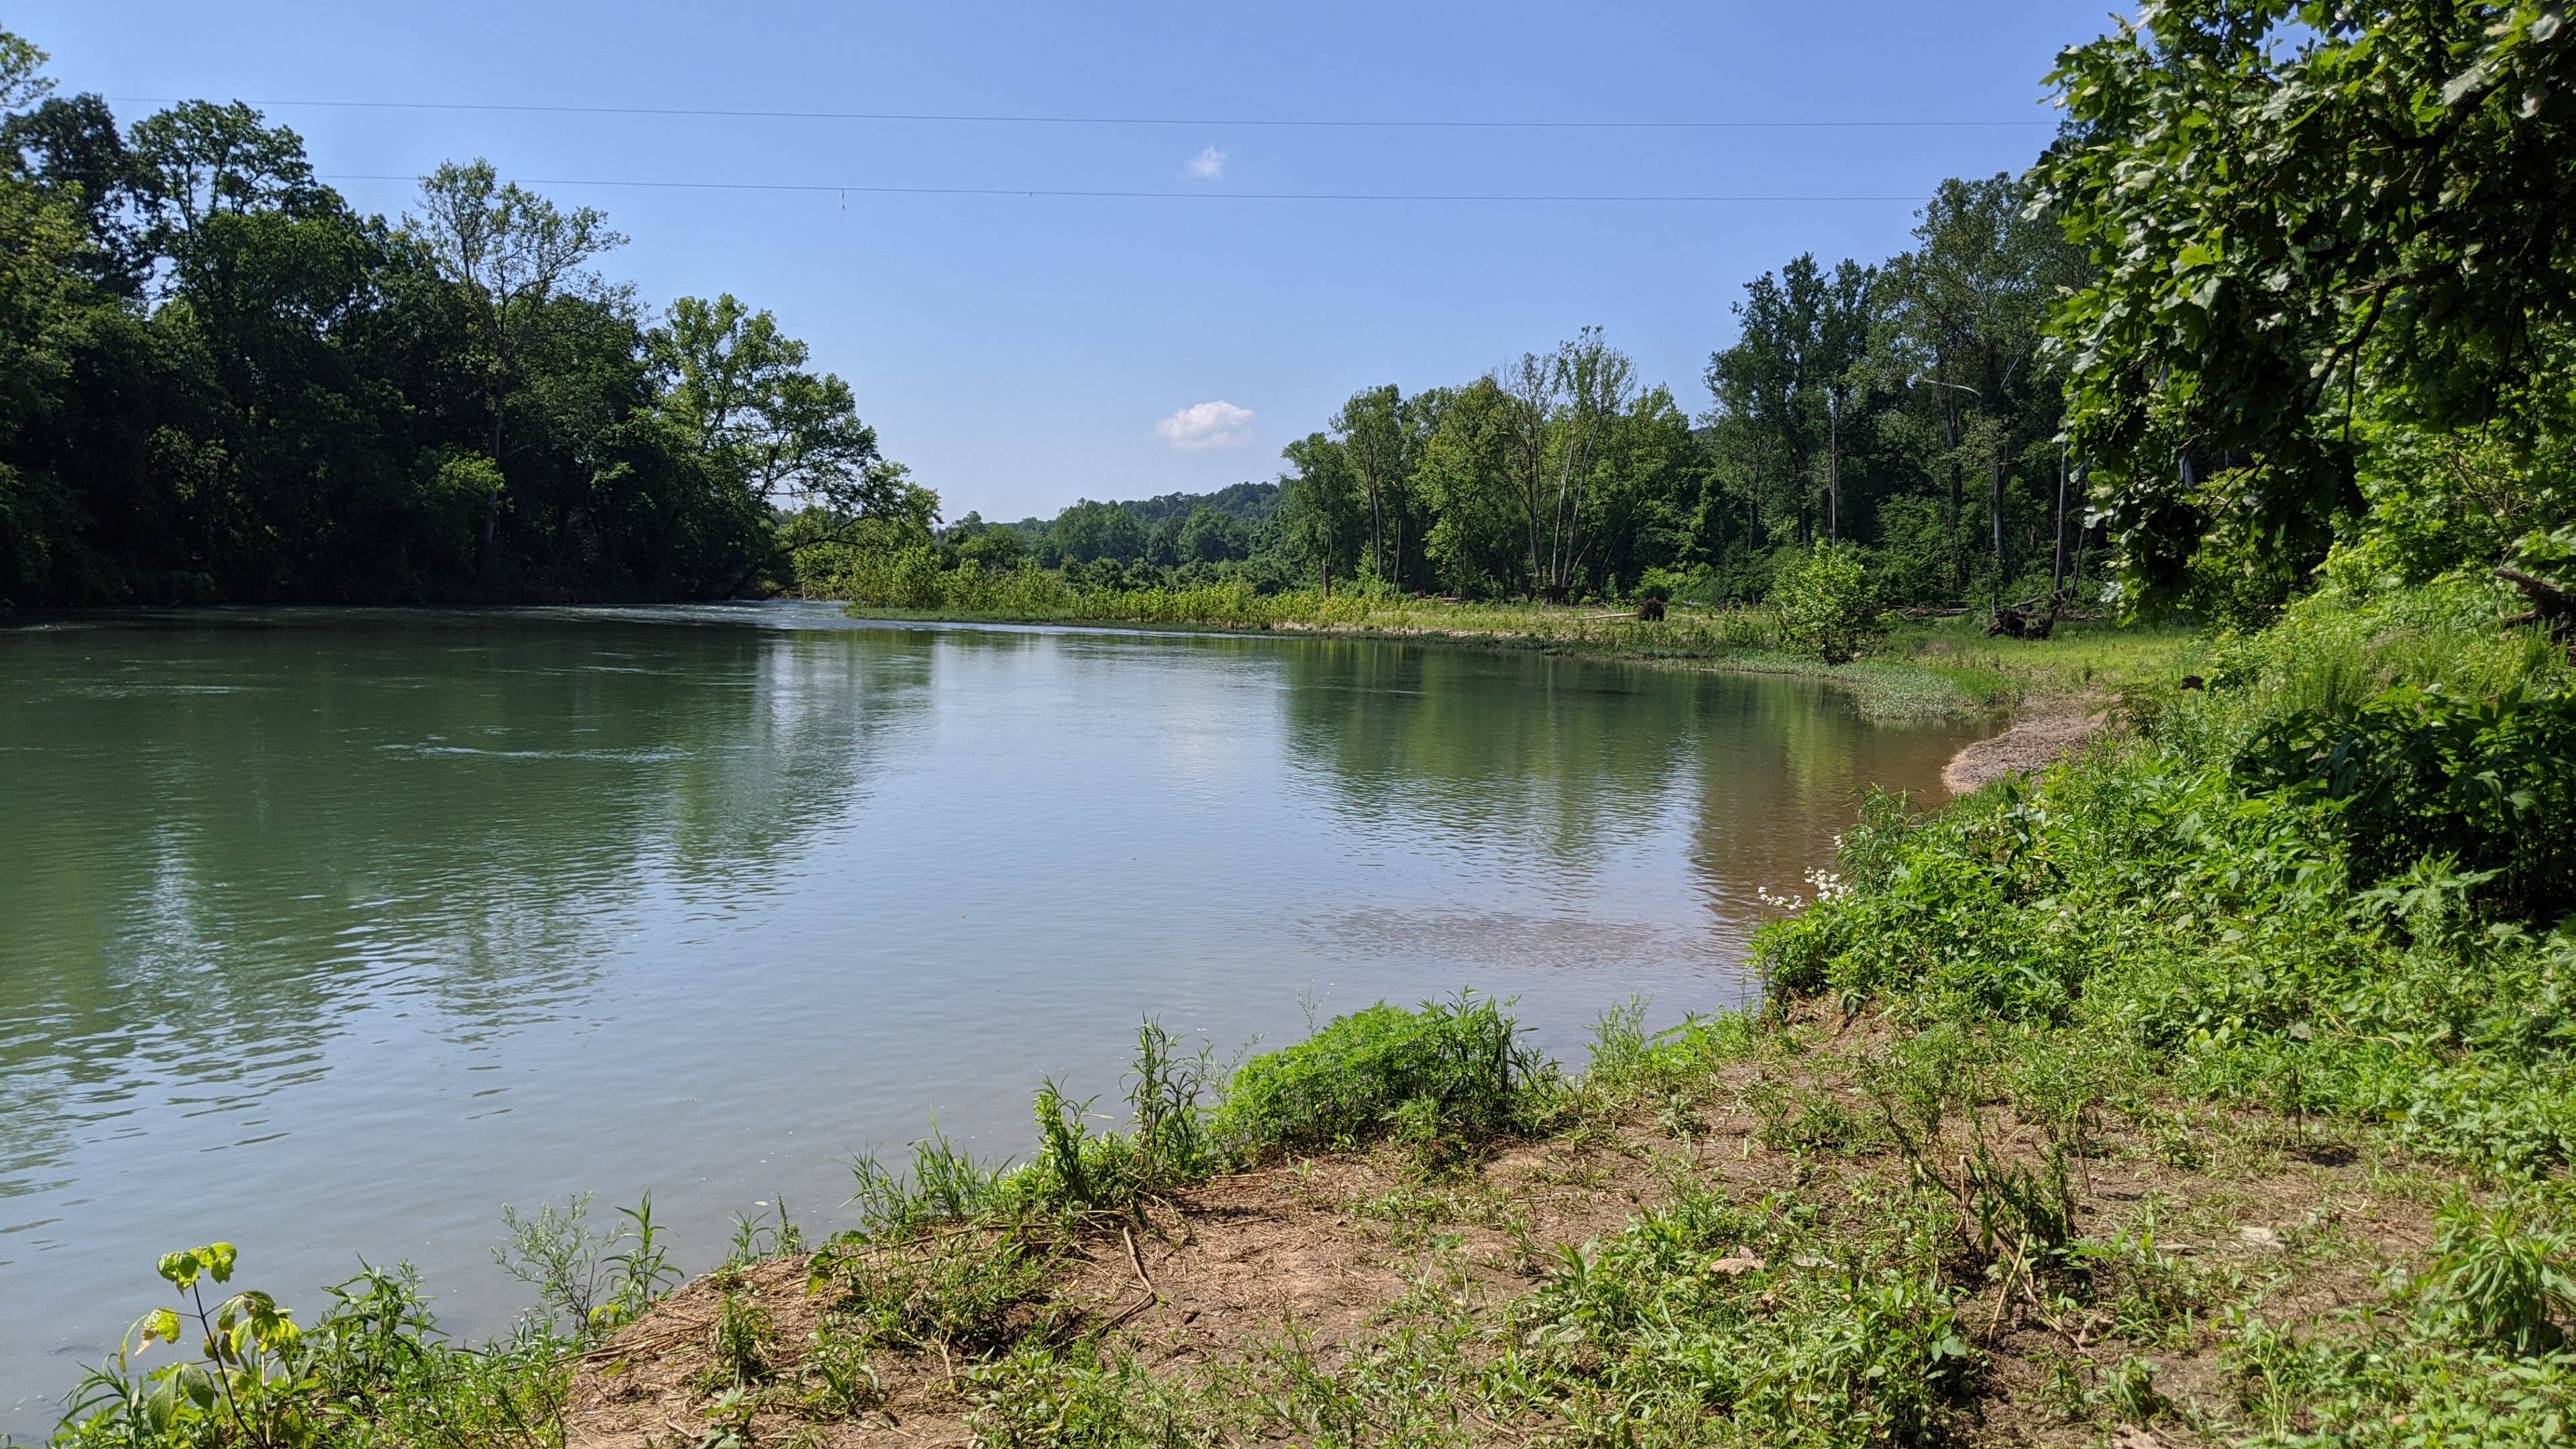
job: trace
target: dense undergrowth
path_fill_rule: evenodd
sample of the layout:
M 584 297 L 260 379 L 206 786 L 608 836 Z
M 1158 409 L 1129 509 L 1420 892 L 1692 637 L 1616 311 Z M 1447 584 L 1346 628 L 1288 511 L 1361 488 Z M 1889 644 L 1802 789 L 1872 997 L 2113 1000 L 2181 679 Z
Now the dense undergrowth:
M 1360 1012 L 1229 1074 L 1144 1027 L 1121 1132 L 1052 1082 L 1037 1093 L 1038 1152 L 1017 1168 L 975 1162 L 934 1134 L 902 1168 L 858 1164 L 859 1227 L 809 1251 L 787 1219 L 745 1224 L 723 1271 L 692 1444 L 829 1443 L 828 1428 L 881 1411 L 892 1365 L 930 1355 L 985 1444 L 1489 1443 L 1924 1445 L 1992 1436 L 2086 1443 L 2126 1423 L 2189 1440 L 2267 1444 L 2558 1444 L 2576 1412 L 2576 938 L 2553 918 L 2571 897 L 2566 653 L 2539 633 L 2501 629 L 2492 592 L 2457 583 L 2372 598 L 2319 595 L 2262 633 L 2197 644 L 2180 672 L 2123 691 L 2124 735 L 2032 780 L 2003 784 L 1928 816 L 1873 798 L 1809 901 L 1759 937 L 1766 1007 L 1647 1034 L 1639 1007 L 1606 1016 L 1587 1070 L 1571 1077 L 1529 1053 L 1502 1004 L 1473 1000 Z M 549 1310 L 496 1345 L 446 1344 L 406 1273 L 365 1273 L 304 1328 L 257 1294 L 212 1302 L 229 1250 L 164 1260 L 177 1296 L 77 1398 L 65 1443 L 120 1446 L 558 1444 L 574 1370 L 670 1283 L 647 1212 L 615 1232 L 588 1229 L 575 1210 L 517 1222 L 512 1255 Z M 1224 1172 L 1353 1151 L 1393 1163 L 1402 1185 L 1349 1210 L 1391 1226 L 1408 1290 L 1353 1341 L 1320 1344 L 1291 1324 L 1222 1358 L 1154 1361 L 1052 1287 L 1088 1244 L 1164 1233 L 1192 1188 Z M 1649 1164 L 1656 1186 L 1624 1224 L 1579 1243 L 1551 1242 L 1488 1168 L 1511 1143 L 1624 1153 Z M 2254 1267 L 2167 1247 L 2177 1232 L 2231 1235 L 2247 1164 L 2345 1163 L 2375 1196 L 2417 1204 L 2428 1246 L 2360 1236 L 2321 1188 L 2293 1188 L 2294 1226 L 2243 1228 L 2278 1252 Z M 745 1273 L 791 1256 L 819 1313 L 810 1338 L 785 1342 Z M 1720 1116 L 1779 1173 L 1736 1179 L 1698 1148 Z M 1482 1225 L 1510 1246 L 1502 1267 L 1460 1256 L 1454 1224 Z M 2137 1202 L 2094 1190 L 2113 1170 L 2172 1178 Z

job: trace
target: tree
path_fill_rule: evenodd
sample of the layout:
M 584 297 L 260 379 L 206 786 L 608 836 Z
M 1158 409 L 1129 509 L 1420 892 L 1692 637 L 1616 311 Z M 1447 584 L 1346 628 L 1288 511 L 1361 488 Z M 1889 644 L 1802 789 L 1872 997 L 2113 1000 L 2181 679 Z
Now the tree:
M 1818 481 L 1814 458 L 1823 453 L 1822 506 L 1825 538 L 1840 536 L 1845 418 L 1865 376 L 1860 365 L 1869 354 L 1875 315 L 1876 270 L 1846 259 L 1828 274 L 1806 253 L 1746 285 L 1746 297 L 1734 307 L 1740 333 L 1735 344 L 1712 354 L 1703 378 L 1713 399 L 1712 425 L 1742 435 L 1734 454 L 1750 470 L 1739 485 L 1780 516 L 1794 516 L 1799 537 L 1811 536 Z
M 60 198 L 76 196 L 89 236 L 73 266 L 89 279 L 119 297 L 139 296 L 150 256 L 134 217 L 139 201 L 139 166 L 105 102 L 94 93 L 71 98 L 48 97 L 31 109 L 0 121 L 0 152 L 9 153 L 28 178 Z
M 2100 270 L 2062 309 L 2055 328 L 2072 372 L 2071 438 L 2086 479 L 2115 526 L 2125 580 L 2143 601 L 2179 595 L 2214 542 L 2232 537 L 2273 564 L 2272 592 L 2295 587 L 2357 507 L 2358 427 L 2369 407 L 2424 429 L 2492 427 L 2506 434 L 2550 426 L 2526 407 L 2554 390 L 2530 385 L 2535 371 L 2563 373 L 2576 293 L 2576 36 L 2557 3 L 2324 3 L 2313 0 L 2170 0 L 2137 23 L 2065 54 L 2052 78 L 2068 112 L 2062 135 L 2036 171 L 2044 204 Z
M 1490 374 L 1463 387 L 1428 390 L 1414 400 L 1427 429 L 1417 453 L 1414 487 L 1433 521 L 1425 536 L 1425 555 L 1441 584 L 1450 592 L 1473 597 L 1495 597 L 1524 593 L 1530 588 L 1524 497 L 1514 474 L 1514 404 Z
M 214 218 L 267 211 L 301 214 L 339 209 L 339 198 L 315 180 L 300 137 L 289 128 L 267 126 L 260 113 L 238 102 L 224 105 L 189 100 L 135 123 L 130 140 L 132 163 L 155 250 L 185 259 L 205 225 Z
M 480 159 L 468 164 L 444 163 L 421 182 L 421 211 L 404 222 L 425 246 L 443 275 L 463 289 L 481 335 L 489 455 L 507 471 L 506 418 L 514 371 L 534 329 L 543 326 L 548 302 L 561 290 L 594 291 L 597 285 L 582 268 L 626 239 L 607 227 L 605 214 L 591 207 L 560 210 L 549 200 L 499 180 L 490 162 Z M 498 490 L 487 502 L 482 541 L 489 551 L 501 506 Z
M 1409 439 L 1403 398 L 1398 388 L 1390 385 L 1356 392 L 1328 423 L 1365 497 L 1368 511 L 1369 547 L 1367 558 L 1373 578 L 1401 587 L 1404 506 L 1403 483 L 1410 474 Z M 1392 556 L 1387 537 L 1391 523 L 1395 534 Z
M 1567 598 L 1595 540 L 1586 534 L 1595 456 L 1609 423 L 1628 407 L 1636 391 L 1633 361 L 1604 341 L 1598 328 L 1589 326 L 1550 355 L 1526 353 L 1501 378 L 1501 391 L 1507 399 L 1534 589 L 1553 601 Z
M 1214 564 L 1241 557 L 1246 551 L 1242 528 L 1232 515 L 1201 504 L 1193 509 L 1181 526 L 1176 539 L 1177 552 L 1181 561 Z
M 645 336 L 645 349 L 664 385 L 659 408 L 717 480 L 757 508 L 812 508 L 847 525 L 898 505 L 902 476 L 885 466 L 874 430 L 859 419 L 852 392 L 840 377 L 803 370 L 811 353 L 804 343 L 783 334 L 771 312 L 754 312 L 728 293 L 713 301 L 684 297 L 668 310 L 664 323 Z M 748 571 L 724 591 L 738 589 L 749 577 Z
M 1706 467 L 1705 452 L 1668 388 L 1658 385 L 1646 389 L 1610 425 L 1596 459 L 1592 486 L 1587 490 L 1591 580 L 1606 592 L 1627 593 L 1647 569 L 1676 564 L 1688 549 Z
M 1059 513 L 1050 532 L 1060 548 L 1063 560 L 1070 563 L 1090 563 L 1104 558 L 1127 564 L 1144 558 L 1147 544 L 1147 530 L 1136 514 L 1123 506 L 1083 499 Z
M 1921 215 L 1914 249 L 1889 263 L 1885 283 L 1889 309 L 1882 364 L 1895 384 L 1926 392 L 1942 421 L 1946 455 L 1938 463 L 1949 482 L 1954 525 L 1958 521 L 1961 477 L 1972 466 L 1984 475 L 1990 564 L 1999 579 L 2009 570 L 2006 529 L 2011 472 L 2029 447 L 2054 435 L 2062 408 L 2060 386 L 2040 351 L 2052 305 L 2083 275 L 2080 260 L 2046 212 L 2035 210 L 2027 186 L 2006 175 L 1986 180 L 1947 180 Z
M 1281 455 L 1293 470 L 1281 475 L 1281 514 L 1289 549 L 1316 569 L 1325 595 L 1330 597 L 1334 569 L 1351 570 L 1359 557 L 1361 490 L 1346 447 L 1320 431 L 1286 445 Z

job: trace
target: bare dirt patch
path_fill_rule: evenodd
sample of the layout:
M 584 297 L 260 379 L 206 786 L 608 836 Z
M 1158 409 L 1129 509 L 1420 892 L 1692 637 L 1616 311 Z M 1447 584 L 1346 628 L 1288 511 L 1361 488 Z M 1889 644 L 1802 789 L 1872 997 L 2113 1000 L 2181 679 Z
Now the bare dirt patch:
M 1560 1247 L 1604 1239 L 1687 1184 L 1741 1202 L 1802 1200 L 1858 1233 L 1906 1167 L 1884 1144 L 1863 1140 L 1817 1150 L 1783 1150 L 1758 1079 L 1866 1114 L 1852 1070 L 1884 1028 L 1865 1021 L 1821 1032 L 1803 1055 L 1726 1066 L 1696 1084 L 1693 1111 L 1596 1117 L 1544 1140 L 1511 1144 L 1466 1167 L 1434 1172 L 1390 1149 L 1316 1159 L 1220 1178 L 1156 1203 L 1143 1219 L 1046 1231 L 1051 1272 L 1038 1299 L 1013 1311 L 1010 1334 L 1058 1343 L 1099 1335 L 1159 1377 L 1191 1377 L 1249 1360 L 1292 1337 L 1328 1365 L 1365 1351 L 1396 1325 L 1430 1270 L 1470 1286 L 1481 1318 L 1493 1323 L 1564 1260 Z M 2073 1180 L 2076 1229 L 2096 1242 L 2151 1240 L 2138 1259 L 2176 1292 L 2253 1306 L 2269 1319 L 2319 1325 L 2372 1298 L 2380 1270 L 2423 1255 L 2430 1213 L 2394 1150 L 2250 1111 L 2199 1111 L 2189 1166 L 2175 1164 L 2168 1121 L 2114 1118 L 2081 1150 Z M 810 1257 L 797 1255 L 698 1280 L 587 1357 L 570 1397 L 566 1449 L 663 1449 L 704 1444 L 719 1397 L 714 1342 L 726 1294 L 756 1301 L 769 1322 L 770 1366 L 745 1443 L 800 1446 L 971 1444 L 977 1358 L 963 1349 L 870 1350 L 881 1398 L 860 1412 L 818 1407 L 804 1363 L 831 1303 L 808 1288 Z M 2041 1307 L 2005 1285 L 1980 1289 L 1968 1278 L 1958 1310 L 1988 1365 L 1962 1437 L 1967 1443 L 2100 1443 L 2103 1422 L 2065 1409 L 2066 1365 L 2149 1364 L 2162 1393 L 2218 1401 L 2232 1392 L 2218 1335 L 2187 1315 L 2144 1335 L 2109 1299 L 2081 1312 Z M 2042 1151 L 2041 1131 L 1996 1108 L 1985 1140 L 2024 1160 Z M 1489 1443 L 1544 1439 L 1553 1426 L 1535 1419 L 1490 1424 Z M 959 1229 L 936 1241 L 967 1245 L 984 1229 Z
M 2099 698 L 2075 697 L 2039 701 L 1999 735 L 1963 746 L 1944 769 L 1941 783 L 1955 796 L 1969 793 L 2006 776 L 2041 769 L 2075 752 L 2108 727 L 2106 703 Z

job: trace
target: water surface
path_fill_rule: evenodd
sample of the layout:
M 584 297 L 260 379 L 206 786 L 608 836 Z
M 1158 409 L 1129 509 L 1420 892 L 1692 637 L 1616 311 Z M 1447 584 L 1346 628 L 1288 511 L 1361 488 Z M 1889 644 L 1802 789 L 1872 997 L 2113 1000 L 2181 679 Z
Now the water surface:
M 1379 642 L 854 623 L 821 605 L 506 612 L 236 611 L 53 618 L 0 629 L 0 1304 L 0 1430 L 42 1431 L 45 1406 L 157 1299 L 150 1264 L 161 1251 L 220 1237 L 241 1245 L 244 1280 L 307 1308 L 363 1254 L 420 1265 L 453 1328 L 503 1325 L 520 1296 L 488 1263 L 500 1203 L 651 1194 L 696 1267 L 717 1253 L 731 1214 L 780 1195 L 809 1227 L 834 1224 L 852 1152 L 905 1143 L 930 1122 L 996 1156 L 1025 1150 L 1028 1091 L 1045 1074 L 1113 1099 L 1136 1022 L 1148 1013 L 1221 1049 L 1302 1035 L 1309 1015 L 1474 989 L 1514 997 L 1549 1048 L 1571 1051 L 1601 1008 L 1642 991 L 1660 1018 L 1739 1004 L 1757 888 L 1798 890 L 1868 782 L 1930 791 L 1959 730 L 1873 725 L 1817 684 Z

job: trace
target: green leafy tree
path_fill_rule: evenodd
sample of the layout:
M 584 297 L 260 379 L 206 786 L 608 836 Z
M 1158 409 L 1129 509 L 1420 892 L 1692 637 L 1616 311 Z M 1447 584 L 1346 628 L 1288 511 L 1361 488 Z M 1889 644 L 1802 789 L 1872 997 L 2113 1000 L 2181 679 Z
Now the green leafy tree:
M 1881 331 L 1879 365 L 1891 386 L 1917 393 L 1939 421 L 1938 450 L 1924 460 L 1946 483 L 1953 526 L 1964 524 L 1963 482 L 1978 477 L 1985 495 L 1987 566 L 1999 587 L 2012 570 L 2010 529 L 2016 475 L 2031 486 L 2054 477 L 2055 437 L 2063 410 L 2061 382 L 2043 352 L 2044 330 L 2060 296 L 2083 277 L 2081 262 L 2048 215 L 2034 211 L 2028 186 L 2010 177 L 1945 181 L 1915 230 L 1916 247 L 1888 264 L 1885 281 L 1888 313 Z
M 2125 579 L 2142 599 L 2182 597 L 2208 576 L 2194 561 L 2235 554 L 2273 597 L 2297 586 L 2324 555 L 2339 523 L 2359 517 L 2360 424 L 2366 413 L 2431 429 L 2492 428 L 2509 437 L 2552 425 L 2523 405 L 2564 387 L 2532 386 L 2538 374 L 2565 376 L 2566 333 L 2576 318 L 2576 37 L 2558 3 L 2328 4 L 2318 0 L 2174 0 L 2063 56 L 2053 77 L 2068 113 L 2062 137 L 2037 169 L 2040 197 L 2100 270 L 2056 319 L 2072 375 L 2071 435 L 2096 497 L 2115 525 Z
M 508 469 L 507 408 L 517 372 L 536 332 L 561 310 L 548 306 L 560 292 L 595 293 L 600 285 L 583 269 L 598 256 L 625 242 L 595 207 L 564 210 L 513 183 L 503 183 L 488 160 L 444 164 L 422 180 L 419 213 L 404 219 L 443 275 L 461 289 L 475 323 L 483 355 L 483 389 L 488 431 L 486 454 Z M 502 500 L 498 492 L 488 502 L 483 545 L 490 550 Z
M 1314 569 L 1327 597 L 1337 570 L 1347 577 L 1357 568 L 1366 536 L 1364 493 L 1346 446 L 1320 431 L 1286 445 L 1282 455 L 1292 469 L 1281 476 L 1281 517 L 1286 545 L 1292 556 Z
M 1599 539 L 1588 529 L 1597 511 L 1595 467 L 1609 431 L 1635 398 L 1636 382 L 1633 360 L 1606 343 L 1598 328 L 1587 328 L 1549 354 L 1528 353 L 1501 373 L 1499 384 L 1508 407 L 1513 460 L 1528 541 L 1530 579 L 1539 595 L 1558 602 L 1569 597 Z
M 1846 663 L 1863 651 L 1878 632 L 1880 612 L 1875 589 L 1859 551 L 1851 546 L 1818 541 L 1805 551 L 1785 558 L 1777 570 L 1770 599 L 1777 612 L 1782 635 L 1791 652 L 1830 664 Z
M 1213 564 L 1240 558 L 1246 553 L 1245 529 L 1229 514 L 1201 505 L 1193 509 L 1181 526 L 1175 539 L 1180 561 Z
M 1425 540 L 1425 553 L 1442 586 L 1449 592 L 1482 599 L 1521 594 L 1530 588 L 1523 496 L 1514 471 L 1516 439 L 1512 404 L 1498 381 L 1489 375 L 1458 389 L 1434 389 L 1415 398 L 1429 425 L 1416 462 L 1416 489 L 1433 519 Z
M 1146 527 L 1133 511 L 1117 504 L 1097 502 L 1085 499 L 1060 512 L 1050 531 L 1066 563 L 1087 564 L 1104 559 L 1126 564 L 1143 559 L 1148 541 Z
M 1867 380 L 1862 365 L 1871 345 L 1877 272 L 1847 259 L 1828 274 L 1808 253 L 1746 285 L 1746 297 L 1734 307 L 1740 333 L 1736 343 L 1711 355 L 1704 377 L 1713 401 L 1712 425 L 1736 434 L 1737 486 L 1779 516 L 1793 516 L 1799 536 L 1810 536 L 1821 510 L 1824 538 L 1835 539 L 1842 533 L 1842 482 L 1846 418 Z
M 1390 385 L 1356 392 L 1332 418 L 1329 427 L 1340 447 L 1342 456 L 1366 500 L 1368 520 L 1367 565 L 1371 578 L 1401 587 L 1412 438 L 1405 401 L 1398 388 Z

